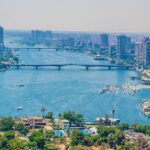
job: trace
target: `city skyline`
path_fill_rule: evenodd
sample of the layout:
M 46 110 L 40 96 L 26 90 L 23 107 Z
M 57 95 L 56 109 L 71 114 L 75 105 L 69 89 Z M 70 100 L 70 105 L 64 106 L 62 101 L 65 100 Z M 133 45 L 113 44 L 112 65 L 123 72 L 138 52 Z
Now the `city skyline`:
M 16 0 L 11 1 L 7 0 L 1 0 L 0 11 L 0 20 L 1 20 L 0 24 L 7 29 L 21 29 L 25 30 L 38 29 L 49 30 L 62 31 L 66 31 L 101 32 L 150 32 L 150 22 L 148 19 L 150 13 L 149 6 L 150 2 L 147 0 L 132 0 L 114 0 L 113 2 L 109 0 L 66 0 L 43 0 L 28 0 L 24 1 Z

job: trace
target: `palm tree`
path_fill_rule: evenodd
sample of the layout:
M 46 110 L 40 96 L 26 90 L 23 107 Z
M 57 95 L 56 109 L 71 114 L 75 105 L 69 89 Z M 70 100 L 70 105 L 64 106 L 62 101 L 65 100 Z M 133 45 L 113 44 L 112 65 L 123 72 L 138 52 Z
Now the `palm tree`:
M 114 125 L 114 121 L 115 109 L 112 110 L 113 118 L 113 123 Z
M 41 111 L 43 114 L 43 120 L 45 117 L 45 111 L 46 111 L 48 110 L 44 107 L 41 107 Z
M 106 113 L 105 120 L 105 125 L 108 125 L 108 115 Z

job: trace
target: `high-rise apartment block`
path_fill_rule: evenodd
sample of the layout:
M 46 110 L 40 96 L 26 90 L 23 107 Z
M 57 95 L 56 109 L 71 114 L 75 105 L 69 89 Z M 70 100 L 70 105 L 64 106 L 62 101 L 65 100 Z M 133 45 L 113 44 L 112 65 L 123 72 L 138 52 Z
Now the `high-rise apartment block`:
M 117 36 L 117 48 L 118 56 L 120 59 L 124 59 L 124 58 L 128 57 L 129 52 L 131 48 L 131 38 L 124 35 L 119 35 L 121 36 Z
M 0 52 L 4 50 L 4 31 L 3 27 L 0 26 Z
M 102 50 L 108 50 L 109 46 L 109 35 L 107 34 L 101 34 L 100 37 L 100 46 Z
M 39 43 L 44 40 L 48 38 L 51 38 L 52 36 L 52 32 L 50 31 L 46 31 L 36 30 L 32 30 L 31 33 L 31 39 L 35 42 L 39 42 Z
M 146 65 L 150 65 L 150 38 L 144 38 L 140 45 L 138 53 L 138 62 L 141 64 Z

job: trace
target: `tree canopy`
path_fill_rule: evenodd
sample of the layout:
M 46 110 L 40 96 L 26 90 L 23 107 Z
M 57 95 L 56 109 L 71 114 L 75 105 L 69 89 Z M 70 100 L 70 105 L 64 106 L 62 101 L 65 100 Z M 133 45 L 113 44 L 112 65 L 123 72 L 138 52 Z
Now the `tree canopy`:
M 83 115 L 79 114 L 74 113 L 76 112 L 69 111 L 68 112 L 64 112 L 62 115 L 62 118 L 67 119 L 70 123 L 71 125 L 72 123 L 75 124 L 82 125 L 84 120 L 84 119 Z
M 15 121 L 13 119 L 9 117 L 10 118 L 3 118 L 0 122 L 0 130 L 3 131 L 7 131 L 12 130 L 15 124 Z

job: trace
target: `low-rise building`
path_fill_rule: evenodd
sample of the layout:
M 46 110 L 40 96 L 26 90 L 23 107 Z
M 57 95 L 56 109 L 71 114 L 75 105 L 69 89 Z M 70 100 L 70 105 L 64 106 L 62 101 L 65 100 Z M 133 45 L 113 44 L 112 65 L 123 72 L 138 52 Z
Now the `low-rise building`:
M 93 136 L 97 135 L 98 133 L 97 132 L 97 128 L 95 127 L 90 128 L 88 129 L 88 133 Z
M 146 85 L 150 85 L 150 70 L 144 70 L 142 73 L 141 79 L 142 83 L 142 84 Z
M 150 101 L 143 101 L 141 105 L 142 109 L 142 112 L 145 116 L 150 117 Z
M 111 118 L 105 117 L 107 118 L 102 117 L 104 118 L 97 118 L 96 121 L 97 124 L 108 125 L 116 125 L 120 123 L 120 120 L 115 118 Z
M 27 127 L 31 129 L 39 128 L 43 128 L 43 127 L 51 125 L 51 120 L 47 119 L 43 119 L 42 117 L 27 117 L 25 118 L 21 118 L 21 120 L 25 125 Z
M 66 131 L 68 130 L 70 126 L 69 125 L 69 121 L 65 119 L 55 119 L 54 121 L 55 127 L 56 129 L 60 129 Z

